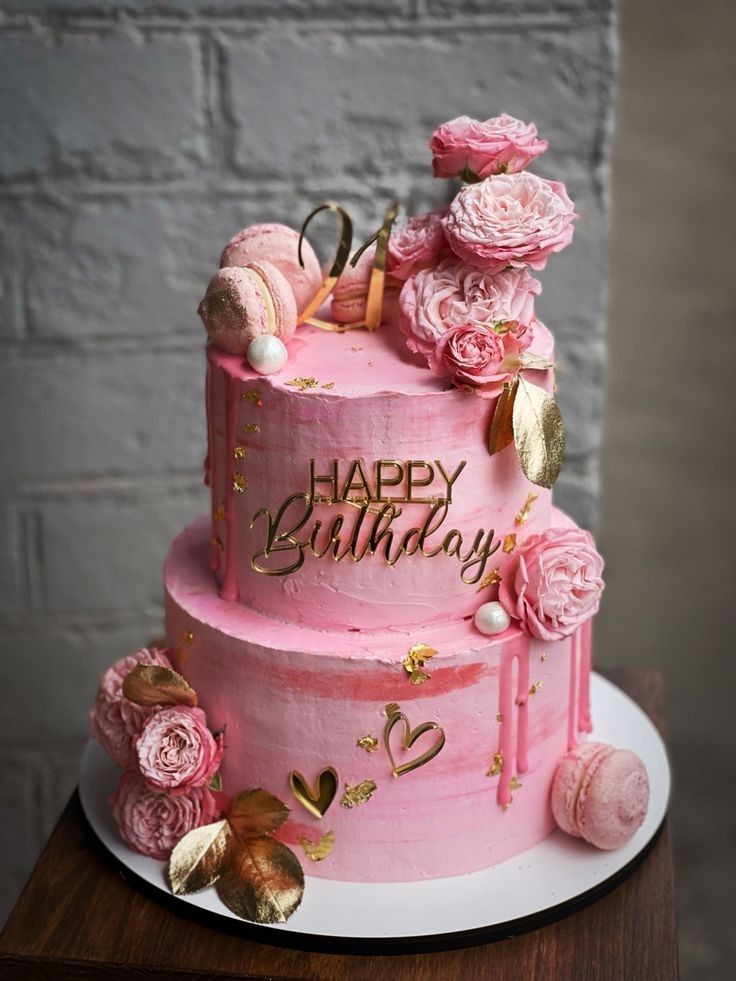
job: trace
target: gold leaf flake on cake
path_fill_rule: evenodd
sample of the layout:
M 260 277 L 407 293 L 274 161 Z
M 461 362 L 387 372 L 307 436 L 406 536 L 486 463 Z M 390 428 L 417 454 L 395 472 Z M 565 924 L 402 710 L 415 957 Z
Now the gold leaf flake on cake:
M 258 391 L 252 390 L 242 394 L 242 399 L 248 401 L 252 404 L 259 407 L 263 404 Z
M 362 347 L 360 346 L 351 346 L 351 351 L 356 352 L 358 352 L 362 350 Z
M 237 493 L 242 494 L 246 492 L 248 485 L 248 481 L 244 474 L 237 472 L 233 473 L 233 482 L 232 486 L 234 491 Z
M 247 451 L 245 446 L 241 445 L 236 445 L 233 452 L 234 458 L 241 460 L 246 458 Z
M 327 382 L 322 384 L 322 389 L 331 390 L 335 387 L 335 382 Z
M 374 366 L 375 362 L 373 360 L 369 360 L 366 364 L 370 367 Z
M 183 641 L 185 644 L 190 645 L 194 643 L 195 637 L 194 633 L 190 630 L 184 631 Z
M 548 658 L 548 652 L 544 652 L 540 654 L 540 661 L 545 662 Z
M 288 386 L 297 388 L 303 392 L 318 387 L 318 381 L 313 377 L 297 377 L 284 383 Z
M 212 545 L 219 550 L 225 550 L 221 539 L 217 536 L 213 536 L 210 540 Z
M 378 739 L 374 736 L 370 735 L 366 735 L 359 738 L 356 742 L 356 746 L 363 749 L 369 753 L 373 753 L 377 751 L 378 747 Z
M 517 513 L 515 517 L 515 523 L 518 525 L 524 525 L 529 519 L 533 503 L 538 499 L 539 495 L 530 491 L 524 504 Z
M 305 836 L 299 836 L 299 842 L 306 856 L 313 862 L 319 862 L 328 856 L 334 847 L 335 835 L 333 831 L 328 831 L 315 842 L 312 841 Z
M 390 717 L 396 714 L 399 710 L 399 704 L 391 702 L 386 705 L 384 711 L 386 716 Z
M 499 711 L 496 715 L 496 721 L 499 725 L 503 723 L 503 714 Z
M 369 779 L 363 781 L 355 787 L 345 783 L 345 791 L 341 800 L 341 806 L 349 809 L 361 805 L 370 800 L 377 787 L 375 781 Z
M 534 683 L 533 683 L 529 689 L 529 695 L 532 696 L 538 693 L 538 692 L 544 685 L 544 681 L 539 681 Z
M 519 782 L 516 776 L 512 776 L 509 783 L 509 790 L 514 791 L 522 788 L 523 785 Z
M 503 540 L 502 551 L 507 554 L 509 554 L 515 550 L 517 542 L 516 541 L 516 533 L 512 533 L 505 536 Z
M 486 776 L 493 777 L 500 775 L 503 769 L 503 756 L 501 752 L 498 752 L 494 754 L 492 765 L 487 772 Z
M 402 663 L 405 671 L 409 677 L 410 682 L 414 685 L 422 684 L 429 680 L 431 676 L 422 670 L 428 660 L 434 657 L 439 651 L 422 642 L 416 642 L 409 650 Z
M 251 422 L 244 424 L 243 429 L 244 433 L 249 434 L 260 433 L 260 427 L 256 424 Z
M 490 571 L 481 581 L 477 587 L 476 592 L 480 592 L 484 589 L 501 582 L 502 580 L 499 569 L 497 568 Z
M 223 505 L 219 505 L 216 510 L 214 514 L 214 521 L 223 521 L 226 517 L 226 513 L 225 509 Z

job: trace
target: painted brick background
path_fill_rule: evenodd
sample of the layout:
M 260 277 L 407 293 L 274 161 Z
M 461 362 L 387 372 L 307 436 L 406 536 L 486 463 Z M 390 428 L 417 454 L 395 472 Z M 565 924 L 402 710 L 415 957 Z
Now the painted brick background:
M 463 0 L 287 0 L 149 0 L 9 0 L 0 4 L 0 553 L 0 852 L 0 922 L 9 908 L 76 777 L 89 704 L 100 669 L 160 631 L 160 568 L 168 543 L 180 527 L 205 506 L 200 469 L 204 449 L 203 344 L 195 308 L 225 240 L 244 224 L 271 219 L 295 223 L 327 196 L 343 202 L 365 234 L 394 193 L 413 211 L 439 203 L 452 189 L 431 179 L 425 142 L 436 123 L 463 112 L 483 118 L 502 110 L 534 120 L 553 145 L 539 170 L 567 182 L 581 215 L 573 247 L 551 263 L 539 312 L 559 338 L 560 392 L 569 441 L 567 468 L 557 490 L 557 500 L 586 525 L 595 520 L 600 422 L 609 141 L 615 47 L 613 0 Z

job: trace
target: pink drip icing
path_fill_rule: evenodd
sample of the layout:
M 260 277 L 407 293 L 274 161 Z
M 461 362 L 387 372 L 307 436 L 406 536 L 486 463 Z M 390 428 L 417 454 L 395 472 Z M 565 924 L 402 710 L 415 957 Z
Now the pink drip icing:
M 219 594 L 221 598 L 230 601 L 236 601 L 239 597 L 236 579 L 236 532 L 237 524 L 235 510 L 235 492 L 234 488 L 236 431 L 237 427 L 239 384 L 238 380 L 223 373 L 224 375 L 226 400 L 226 470 L 225 507 L 227 540 L 225 547 L 225 567 Z
M 592 723 L 590 709 L 590 679 L 592 655 L 592 620 L 588 619 L 580 629 L 580 648 L 578 702 L 578 719 L 577 728 L 578 732 L 590 733 L 592 729 Z
M 215 573 L 220 570 L 220 550 L 217 544 L 218 532 L 218 525 L 215 515 L 217 508 L 217 494 L 215 470 L 214 466 L 215 452 L 214 427 L 214 406 L 212 369 L 208 363 L 206 374 L 206 383 L 205 388 L 207 424 L 207 453 L 205 461 L 205 484 L 210 487 L 212 520 L 212 541 L 210 557 L 210 566 Z
M 576 726 L 576 702 L 578 650 L 579 644 L 579 632 L 577 631 L 570 637 L 570 648 L 569 697 L 568 714 L 567 747 L 568 751 L 574 748 L 577 743 Z
M 516 648 L 506 644 L 500 655 L 499 688 L 499 712 L 501 716 L 498 751 L 502 757 L 502 766 L 497 789 L 497 803 L 502 806 L 509 804 L 512 800 L 511 779 L 514 774 L 525 772 L 528 768 L 528 716 L 529 662 L 530 644 L 523 638 Z M 516 697 L 513 691 L 513 664 L 515 659 L 517 663 L 517 678 Z M 516 753 L 513 752 L 514 730 L 516 730 Z M 516 708 L 516 719 L 514 719 L 514 708 Z

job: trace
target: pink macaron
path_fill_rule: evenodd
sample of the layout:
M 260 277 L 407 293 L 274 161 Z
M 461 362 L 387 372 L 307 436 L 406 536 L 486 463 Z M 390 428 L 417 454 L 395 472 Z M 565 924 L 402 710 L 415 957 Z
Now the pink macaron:
M 551 795 L 551 804 L 554 817 L 560 829 L 570 835 L 582 838 L 599 849 L 608 850 L 619 848 L 629 840 L 643 823 L 648 807 L 650 791 L 647 771 L 641 759 L 633 752 L 597 742 L 579 744 L 561 760 L 554 777 Z
M 302 256 L 305 268 L 300 267 L 298 255 L 299 233 L 285 225 L 267 223 L 253 226 L 240 231 L 226 245 L 221 257 L 220 267 L 243 266 L 252 262 L 266 261 L 277 267 L 291 286 L 295 299 L 298 313 L 303 310 L 320 289 L 323 279 L 318 259 L 312 247 L 305 238 L 302 244 Z
M 265 262 L 250 262 L 242 267 L 222 267 L 212 278 L 197 311 L 214 346 L 233 354 L 244 354 L 253 338 L 266 334 L 278 337 L 285 344 L 293 335 L 296 328 L 297 313 L 294 295 L 284 276 L 274 265 Z
M 331 307 L 332 316 L 336 323 L 343 324 L 353 323 L 365 319 L 367 298 L 375 257 L 375 247 L 371 247 L 362 254 L 354 267 L 348 262 L 333 291 Z

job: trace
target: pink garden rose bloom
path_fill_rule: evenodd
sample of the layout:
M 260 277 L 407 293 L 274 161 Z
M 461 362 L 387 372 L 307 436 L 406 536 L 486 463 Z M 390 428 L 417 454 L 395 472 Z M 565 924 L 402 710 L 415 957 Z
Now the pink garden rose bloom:
M 136 705 L 124 697 L 122 687 L 125 676 L 139 664 L 151 664 L 171 668 L 171 664 L 166 651 L 151 647 L 143 649 L 119 660 L 103 674 L 90 717 L 91 733 L 117 765 L 124 768 L 130 766 L 135 760 L 134 743 L 146 720 L 154 712 L 153 708 Z
M 157 710 L 146 721 L 136 743 L 136 751 L 139 770 L 150 789 L 177 794 L 192 788 L 202 787 L 208 784 L 218 769 L 223 753 L 222 736 L 215 738 L 208 728 L 205 714 L 201 709 L 184 706 L 173 706 Z
M 498 175 L 482 182 L 462 188 L 452 203 L 443 224 L 448 243 L 455 254 L 469 264 L 494 273 L 509 267 L 529 267 L 538 271 L 545 267 L 549 255 L 561 251 L 571 242 L 573 235 L 574 206 L 562 183 L 549 181 L 527 172 L 516 174 Z
M 451 377 L 457 385 L 470 385 L 485 397 L 492 398 L 500 395 L 504 384 L 511 376 L 512 372 L 502 364 L 508 355 L 518 354 L 521 349 L 520 341 L 510 332 L 500 335 L 491 328 L 469 324 L 454 326 L 441 335 L 434 350 L 428 358 L 429 366 L 436 375 Z
M 149 789 L 142 777 L 136 771 L 126 771 L 122 775 L 117 789 L 108 800 L 122 840 L 134 850 L 159 860 L 167 860 L 173 848 L 190 830 L 215 821 L 219 816 L 219 810 L 214 796 L 206 789 L 193 789 L 176 796 L 157 793 Z
M 541 284 L 525 269 L 507 270 L 494 276 L 452 259 L 441 261 L 437 267 L 421 270 L 406 281 L 400 295 L 400 325 L 407 337 L 407 345 L 411 351 L 431 356 L 441 335 L 454 326 L 469 325 L 488 327 L 513 322 L 518 328 L 524 349 L 531 343 L 531 331 L 526 330 L 534 321 L 534 296 L 541 292 Z
M 510 556 L 501 569 L 502 580 L 499 589 L 499 600 L 509 614 L 519 621 L 520 627 L 529 635 L 548 642 L 567 637 L 597 612 L 603 587 L 602 575 L 603 561 L 589 532 L 574 527 L 549 529 L 543 533 L 531 536 Z
M 532 124 L 524 123 L 506 114 L 483 121 L 475 120 L 467 116 L 461 116 L 443 124 L 434 132 L 429 144 L 433 157 L 432 161 L 434 176 L 444 178 L 463 175 L 466 179 L 479 178 L 483 179 L 495 174 L 516 172 L 522 170 L 547 149 L 547 141 L 538 139 L 536 127 Z
M 428 266 L 436 264 L 442 252 L 447 246 L 441 223 L 442 214 L 432 212 L 424 215 L 410 217 L 394 226 L 389 239 L 386 271 L 395 279 L 404 281 L 413 273 Z

